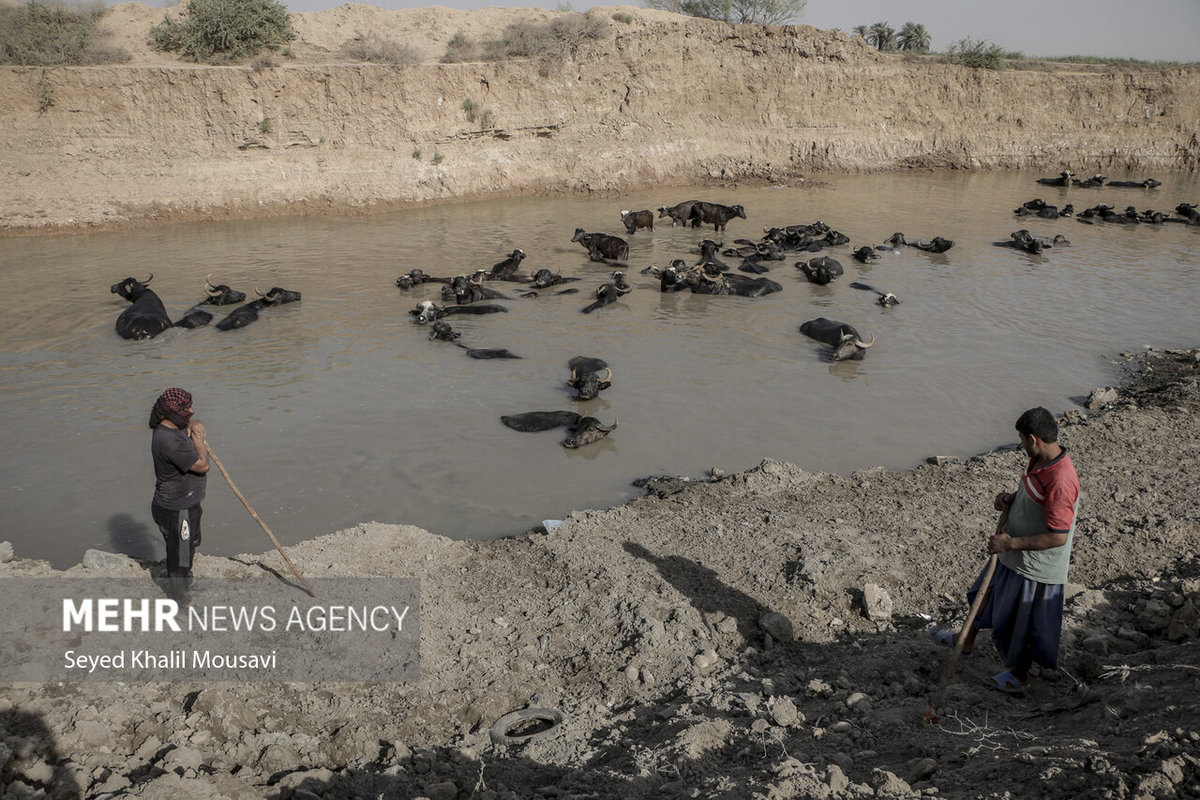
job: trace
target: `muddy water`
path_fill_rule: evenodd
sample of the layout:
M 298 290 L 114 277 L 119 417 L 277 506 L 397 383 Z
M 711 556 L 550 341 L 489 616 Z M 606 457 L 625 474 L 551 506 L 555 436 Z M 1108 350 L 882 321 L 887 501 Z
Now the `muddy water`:
M 712 466 L 734 472 L 772 456 L 814 471 L 845 473 L 867 467 L 907 468 L 934 454 L 965 456 L 1015 440 L 1011 420 L 1033 404 L 1064 412 L 1091 389 L 1120 378 L 1109 357 L 1143 347 L 1196 346 L 1200 226 L 1125 226 L 1015 218 L 1011 210 L 1028 199 L 1170 211 L 1180 202 L 1200 202 L 1196 175 L 1161 175 L 1157 190 L 1046 188 L 1032 173 L 838 177 L 808 187 L 652 190 L 618 199 L 520 199 L 451 205 L 370 217 L 163 226 L 154 230 L 0 241 L 0 271 L 6 283 L 0 355 L 0 538 L 13 541 L 17 554 L 69 566 L 91 547 L 161 558 L 162 544 L 148 512 L 153 480 L 146 420 L 151 403 L 165 386 L 190 388 L 215 451 L 256 510 L 285 544 L 373 520 L 417 525 L 457 539 L 510 535 L 577 509 L 614 505 L 642 493 L 630 481 L 653 473 L 702 477 Z M 679 257 L 693 261 L 708 231 L 663 227 L 629 237 L 632 293 L 588 316 L 579 312 L 609 272 L 569 240 L 576 227 L 622 235 L 619 210 L 653 207 L 692 198 L 745 205 L 749 219 L 732 221 L 723 239 L 760 238 L 763 226 L 823 221 L 851 237 L 851 244 L 829 250 L 847 269 L 843 279 L 825 288 L 807 283 L 790 258 L 771 266 L 783 292 L 757 299 L 662 293 L 639 269 Z M 416 267 L 440 276 L 491 266 L 517 246 L 529 254 L 522 269 L 546 267 L 580 278 L 577 294 L 516 298 L 516 286 L 505 284 L 507 314 L 450 319 L 469 347 L 508 347 L 520 360 L 475 361 L 454 345 L 431 340 L 407 312 L 421 299 L 438 299 L 436 284 L 400 291 L 394 278 Z M 112 326 L 125 303 L 108 291 L 112 282 L 149 274 L 174 319 L 202 297 L 205 275 L 248 292 L 277 285 L 304 293 L 301 303 L 273 309 L 242 331 L 172 329 L 148 342 L 121 341 Z M 270 543 L 214 469 L 205 506 L 204 550 L 220 555 L 269 549 Z M 620 425 L 608 440 L 574 452 L 559 446 L 566 431 L 518 434 L 498 422 L 502 414 L 570 408 Z M 878 342 L 863 362 L 830 363 L 823 347 L 798 334 L 800 322 L 822 316 L 851 323 Z M 614 370 L 613 385 L 596 401 L 577 403 L 563 384 L 573 355 L 601 356 Z M 896 230 L 913 239 L 952 238 L 955 248 L 940 256 L 907 247 L 868 267 L 849 258 L 853 247 L 882 242 Z M 1064 234 L 1072 243 L 1035 256 L 994 245 L 1022 226 L 1042 235 Z M 896 293 L 902 305 L 884 310 L 853 279 Z

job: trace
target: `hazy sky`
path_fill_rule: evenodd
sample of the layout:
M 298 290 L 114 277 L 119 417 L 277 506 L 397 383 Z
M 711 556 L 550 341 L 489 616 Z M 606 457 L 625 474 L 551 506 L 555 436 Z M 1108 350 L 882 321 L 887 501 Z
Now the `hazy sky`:
M 993 42 L 1003 48 L 1030 56 L 1090 55 L 1148 60 L 1200 61 L 1200 0 L 810 0 L 799 22 L 825 29 L 836 28 L 849 32 L 856 26 L 882 21 L 898 30 L 907 21 L 923 24 L 931 34 L 933 50 L 944 51 L 949 44 L 966 37 Z M 616 6 L 620 2 L 584 2 L 580 0 L 448 0 L 439 3 L 420 0 L 359 0 L 367 4 L 390 9 L 439 6 L 463 9 L 487 7 L 568 7 L 581 12 L 596 6 Z M 321 10 L 343 4 L 337 0 L 282 0 L 291 11 Z M 627 4 L 642 6 L 641 1 Z

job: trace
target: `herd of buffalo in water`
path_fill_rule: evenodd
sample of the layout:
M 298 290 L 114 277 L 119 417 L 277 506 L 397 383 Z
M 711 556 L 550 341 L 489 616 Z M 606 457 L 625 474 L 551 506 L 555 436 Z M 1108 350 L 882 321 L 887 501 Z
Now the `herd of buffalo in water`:
M 760 240 L 737 239 L 727 248 L 710 238 L 699 242 L 698 260 L 675 259 L 666 267 L 650 264 L 639 273 L 658 279 L 658 291 L 757 297 L 783 290 L 779 283 L 766 277 L 770 263 L 850 243 L 849 237 L 820 222 L 765 228 Z M 432 276 L 417 268 L 396 278 L 397 287 L 407 290 L 425 283 L 440 283 L 442 305 L 426 299 L 409 311 L 418 325 L 430 324 L 429 339 L 453 343 L 474 359 L 520 358 L 506 349 L 470 348 L 457 341 L 460 335 L 445 318 L 457 314 L 488 314 L 508 311 L 503 305 L 483 301 L 511 299 L 495 287 L 499 281 L 514 284 L 519 297 L 529 298 L 553 287 L 556 295 L 578 294 L 579 289 L 562 285 L 582 280 L 543 268 L 527 274 L 519 269 L 527 254 L 516 248 L 502 261 L 468 275 Z M 116 332 L 125 339 L 147 339 L 171 327 L 194 328 L 206 325 L 214 318 L 206 306 L 239 305 L 213 327 L 222 331 L 248 326 L 266 309 L 301 300 L 301 293 L 276 287 L 245 303 L 246 294 L 206 279 L 205 298 L 178 320 L 171 321 L 160 298 L 148 286 L 153 275 L 141 282 L 130 277 L 112 285 L 111 291 L 130 302 L 116 320 Z M 1200 225 L 1196 203 L 1179 203 L 1171 213 L 1099 204 L 1078 212 L 1071 203 L 1059 207 L 1036 197 L 1014 210 L 1014 215 L 1054 219 L 1071 216 L 1083 223 L 1142 224 L 1182 223 Z M 747 219 L 744 207 L 692 200 L 652 210 L 621 211 L 621 221 L 628 236 L 642 229 L 653 231 L 655 220 L 668 219 L 672 227 L 713 225 L 714 234 L 722 231 L 733 218 Z M 594 298 L 580 310 L 586 314 L 613 303 L 633 289 L 625 275 L 630 246 L 622 237 L 576 229 L 571 240 L 587 250 L 590 260 L 619 268 L 594 290 Z M 565 427 L 570 431 L 562 446 L 574 449 L 603 439 L 618 426 L 571 411 L 535 411 L 501 417 L 501 422 L 516 431 L 529 432 Z M 851 324 L 821 317 L 801 323 L 800 332 L 829 347 L 829 360 L 862 359 L 876 338 L 865 341 Z M 589 401 L 612 384 L 612 371 L 602 358 L 576 356 L 569 361 L 567 384 L 579 401 Z M 899 231 L 880 244 L 859 246 L 850 256 L 864 265 L 879 260 L 882 251 L 910 247 L 941 254 L 952 248 L 954 241 L 938 236 L 928 240 L 911 240 Z M 1100 174 L 1081 181 L 1069 170 L 1056 177 L 1037 179 L 1038 184 L 1064 188 L 1122 187 L 1149 190 L 1161 185 L 1158 180 L 1110 181 Z M 826 286 L 845 274 L 842 264 L 827 254 L 795 261 L 794 265 L 809 282 Z M 995 244 L 1035 254 L 1071 243 L 1063 236 L 1044 237 L 1021 228 Z M 901 303 L 896 295 L 856 281 L 850 286 L 874 293 L 878 304 L 887 308 Z

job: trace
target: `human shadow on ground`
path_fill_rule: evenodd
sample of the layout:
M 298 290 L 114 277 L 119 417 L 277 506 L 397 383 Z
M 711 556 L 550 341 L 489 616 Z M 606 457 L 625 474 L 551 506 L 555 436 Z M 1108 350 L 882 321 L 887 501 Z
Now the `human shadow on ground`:
M 152 528 L 123 511 L 111 516 L 108 521 L 107 528 L 110 544 L 114 552 L 142 560 L 153 560 L 160 557 L 158 548 L 161 537 L 153 535 Z
M 623 545 L 625 551 L 654 565 L 665 580 L 684 596 L 705 619 L 719 615 L 736 620 L 738 632 L 748 644 L 761 637 L 758 628 L 758 621 L 769 609 L 751 596 L 724 583 L 714 571 L 690 559 L 680 556 L 656 556 L 640 544 L 626 541 Z
M 77 798 L 82 796 L 82 789 L 76 781 L 74 773 L 68 767 L 69 760 L 61 755 L 54 735 L 40 716 L 13 708 L 0 711 L 0 748 L 9 752 L 0 754 L 10 756 L 0 761 L 0 789 L 7 789 L 7 796 L 18 797 Z

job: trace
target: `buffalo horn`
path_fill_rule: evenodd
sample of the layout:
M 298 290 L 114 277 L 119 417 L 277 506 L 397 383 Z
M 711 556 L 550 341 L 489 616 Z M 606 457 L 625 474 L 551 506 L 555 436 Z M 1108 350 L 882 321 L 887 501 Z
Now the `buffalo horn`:
M 144 284 L 148 284 L 153 278 L 154 276 L 152 272 L 142 283 Z
M 870 342 L 864 342 L 856 337 L 855 340 L 855 346 L 862 348 L 868 348 L 872 346 L 875 342 L 875 337 L 873 334 Z
M 611 382 L 612 376 L 612 372 L 611 368 L 606 368 L 606 376 L 604 380 L 607 382 Z
M 262 293 L 260 289 L 256 286 L 255 289 L 255 293 L 258 297 L 262 298 L 266 296 L 264 293 Z
M 602 426 L 597 426 L 598 429 L 605 432 L 610 432 L 614 430 L 618 427 L 618 419 L 614 417 L 614 423 L 610 426 L 606 428 Z
M 220 291 L 211 282 L 211 273 L 206 276 L 206 293 L 211 297 L 220 295 Z
M 566 383 L 569 386 L 574 386 L 576 379 L 576 369 L 572 368 L 570 377 Z

